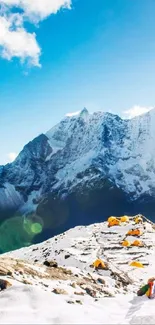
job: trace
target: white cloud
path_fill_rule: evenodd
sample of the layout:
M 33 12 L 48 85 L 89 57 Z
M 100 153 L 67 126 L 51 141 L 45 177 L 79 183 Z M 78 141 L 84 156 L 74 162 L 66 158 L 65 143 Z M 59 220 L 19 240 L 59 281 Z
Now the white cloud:
M 16 159 L 17 155 L 15 152 L 12 152 L 7 155 L 8 157 L 9 162 L 12 162 Z
M 68 113 L 67 112 L 66 117 L 70 117 L 79 115 L 81 111 L 77 111 L 75 112 Z
M 145 107 L 137 105 L 136 105 L 131 108 L 125 111 L 123 111 L 122 116 L 123 118 L 130 119 L 140 115 L 142 115 L 148 112 L 154 108 L 155 107 Z
M 61 8 L 65 8 L 70 9 L 71 5 L 71 0 L 0 0 L 0 4 L 6 5 L 10 7 L 15 7 L 19 8 L 23 10 L 25 16 L 30 18 L 31 20 L 34 16 L 35 17 L 39 20 L 45 19 L 47 17 L 58 12 Z
M 52 14 L 56 14 L 61 8 L 65 8 L 70 9 L 71 4 L 71 0 L 0 0 L 0 8 L 1 6 L 0 15 L 0 46 L 1 50 L 0 55 L 4 58 L 9 60 L 15 57 L 19 58 L 23 62 L 28 61 L 32 65 L 40 67 L 39 59 L 40 61 L 41 50 L 39 45 L 37 42 L 35 33 L 29 33 L 24 26 L 25 21 L 31 21 L 31 23 L 35 23 L 40 21 L 44 19 Z M 18 10 L 18 13 L 13 13 L 14 8 Z M 21 10 L 19 14 L 19 9 Z
M 22 27 L 20 20 L 21 17 L 15 21 L 13 18 L 13 14 L 9 17 L 0 17 L 0 41 L 1 51 L 0 53 L 2 57 L 7 59 L 9 60 L 13 58 L 14 57 L 20 58 L 23 63 L 26 59 L 31 65 L 37 66 L 40 66 L 39 62 L 39 58 L 41 53 L 39 46 L 37 43 L 35 34 L 29 33 Z M 16 28 L 12 30 L 13 25 L 17 26 L 16 27 Z

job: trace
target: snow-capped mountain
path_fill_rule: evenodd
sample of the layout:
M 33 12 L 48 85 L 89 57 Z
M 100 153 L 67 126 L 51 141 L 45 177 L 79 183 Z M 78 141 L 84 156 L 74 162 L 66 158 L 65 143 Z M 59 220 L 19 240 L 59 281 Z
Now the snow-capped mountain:
M 44 231 L 35 239 L 40 241 L 76 225 L 84 225 L 102 221 L 110 214 L 120 215 L 126 213 L 142 213 L 154 217 L 155 201 L 155 135 L 154 131 L 155 123 L 155 109 L 146 114 L 130 120 L 123 120 L 119 116 L 108 113 L 98 112 L 91 114 L 84 108 L 78 116 L 67 117 L 45 134 L 41 135 L 26 145 L 14 162 L 0 167 L 0 217 L 2 221 L 15 215 L 29 215 L 35 214 L 42 219 Z
M 140 240 L 143 246 L 135 247 L 136 246 L 123 247 L 122 243 L 125 238 L 132 243 L 136 238 L 132 236 L 126 236 L 128 231 L 137 228 L 133 218 L 130 218 L 129 223 L 123 223 L 119 226 L 108 228 L 108 223 L 93 224 L 89 226 L 77 227 L 40 244 L 35 245 L 2 255 L 0 258 L 0 267 L 1 279 L 5 279 L 12 285 L 8 289 L 1 292 L 0 324 L 22 324 L 20 323 L 34 324 L 80 324 L 155 324 L 155 319 L 154 300 L 150 300 L 145 296 L 141 297 L 137 297 L 137 290 L 147 282 L 148 278 L 154 276 L 155 242 L 155 231 L 150 223 L 144 221 L 137 226 L 141 231 L 141 235 Z M 94 261 L 100 257 L 106 266 L 104 269 L 95 269 L 92 265 Z M 143 265 L 142 269 L 129 264 L 134 261 L 140 261 Z

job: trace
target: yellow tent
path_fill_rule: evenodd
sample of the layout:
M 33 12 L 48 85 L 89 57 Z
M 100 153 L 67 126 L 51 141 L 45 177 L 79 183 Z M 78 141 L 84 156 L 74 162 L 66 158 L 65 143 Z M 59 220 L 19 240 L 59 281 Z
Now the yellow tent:
M 108 223 L 112 222 L 112 221 L 116 220 L 116 217 L 112 216 L 108 218 Z
M 126 216 L 122 216 L 120 219 L 120 220 L 122 223 L 127 222 L 129 222 L 129 217 L 125 215 Z
M 140 217 L 136 217 L 134 221 L 136 224 L 142 223 L 143 221 L 144 220 Z
M 104 262 L 100 259 L 97 259 L 93 264 L 93 265 L 95 268 L 99 268 L 103 269 L 107 267 L 106 266 Z
M 132 246 L 143 246 L 143 243 L 141 241 L 137 240 L 135 240 L 132 244 Z
M 120 221 L 116 218 L 108 223 L 108 227 L 110 227 L 120 225 Z
M 142 268 L 144 268 L 144 266 L 141 262 L 135 261 L 132 262 L 128 265 L 135 267 Z
M 131 245 L 130 241 L 125 240 L 122 242 L 122 246 L 127 247 L 131 246 Z

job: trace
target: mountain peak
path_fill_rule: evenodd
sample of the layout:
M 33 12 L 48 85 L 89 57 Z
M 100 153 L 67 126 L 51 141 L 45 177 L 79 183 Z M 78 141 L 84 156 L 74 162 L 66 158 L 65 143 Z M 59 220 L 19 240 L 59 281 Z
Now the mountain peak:
M 81 112 L 80 115 L 86 114 L 90 114 L 89 113 L 87 109 L 87 108 L 84 107 Z
M 84 107 L 82 111 L 80 113 L 80 118 L 84 119 L 86 122 L 88 120 L 89 114 L 88 110 Z

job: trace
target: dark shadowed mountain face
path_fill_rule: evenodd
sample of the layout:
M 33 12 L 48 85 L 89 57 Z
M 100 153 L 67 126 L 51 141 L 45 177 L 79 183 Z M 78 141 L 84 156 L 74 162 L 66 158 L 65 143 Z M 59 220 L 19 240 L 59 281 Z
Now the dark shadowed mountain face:
M 155 203 L 155 135 L 154 129 L 155 123 L 155 110 L 131 120 L 123 120 L 115 115 L 99 112 L 90 115 L 85 108 L 78 116 L 66 118 L 48 132 L 39 136 L 31 142 L 27 144 L 14 162 L 0 167 L 0 247 L 1 251 L 17 248 L 35 242 L 39 242 L 77 225 L 86 225 L 104 220 L 110 215 L 132 214 L 141 213 L 154 219 Z

